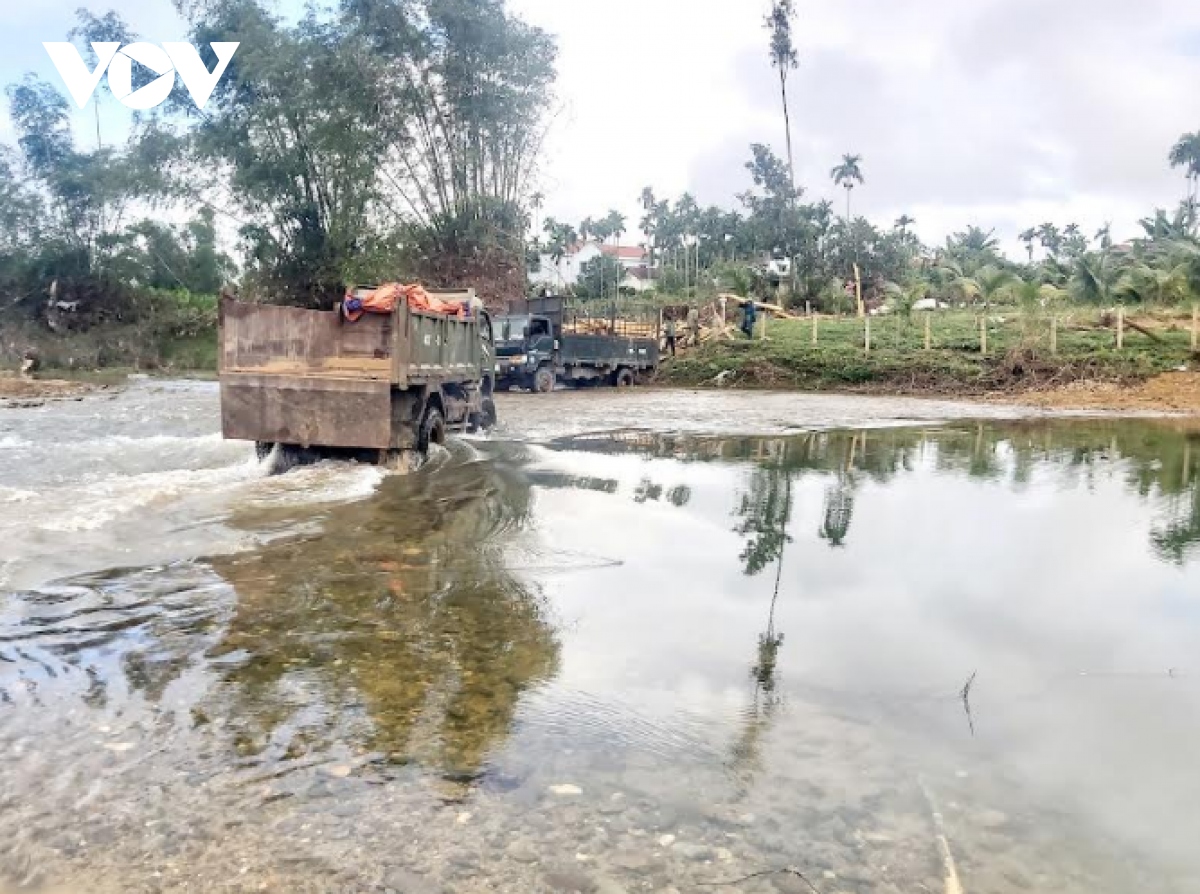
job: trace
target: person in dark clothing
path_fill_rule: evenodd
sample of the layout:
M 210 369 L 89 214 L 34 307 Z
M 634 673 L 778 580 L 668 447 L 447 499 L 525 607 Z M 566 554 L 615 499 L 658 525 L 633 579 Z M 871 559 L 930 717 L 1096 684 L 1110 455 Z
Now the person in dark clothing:
M 742 330 L 748 338 L 752 338 L 757 314 L 757 310 L 752 298 L 745 303 L 743 310 Z
M 668 314 L 665 319 L 664 326 L 664 331 L 666 342 L 666 346 L 673 358 L 676 354 L 677 332 L 677 325 L 673 314 Z

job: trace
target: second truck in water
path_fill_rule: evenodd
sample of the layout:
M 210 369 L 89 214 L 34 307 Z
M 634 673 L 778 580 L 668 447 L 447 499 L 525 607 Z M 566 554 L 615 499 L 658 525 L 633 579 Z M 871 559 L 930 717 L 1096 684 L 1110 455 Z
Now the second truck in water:
M 497 358 L 495 387 L 499 390 L 522 388 L 537 392 L 549 392 L 559 382 L 579 387 L 602 385 L 629 387 L 639 377 L 656 370 L 659 359 L 659 322 L 657 310 L 647 308 L 619 310 L 616 305 L 593 302 L 578 302 L 556 296 L 528 300 L 522 312 L 496 317 L 493 321 L 493 334 Z

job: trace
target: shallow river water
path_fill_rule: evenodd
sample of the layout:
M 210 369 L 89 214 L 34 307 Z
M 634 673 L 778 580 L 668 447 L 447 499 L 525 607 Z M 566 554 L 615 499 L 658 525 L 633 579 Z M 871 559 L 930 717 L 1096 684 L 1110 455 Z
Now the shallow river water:
M 1176 424 L 1144 420 L 1021 418 L 1006 408 L 816 396 L 662 392 L 513 395 L 500 402 L 501 428 L 487 439 L 456 440 L 413 475 L 333 462 L 268 479 L 247 445 L 220 440 L 215 385 L 141 380 L 120 392 L 32 409 L 0 409 L 0 891 L 71 892 L 689 892 L 1169 892 L 1200 892 L 1200 437 Z

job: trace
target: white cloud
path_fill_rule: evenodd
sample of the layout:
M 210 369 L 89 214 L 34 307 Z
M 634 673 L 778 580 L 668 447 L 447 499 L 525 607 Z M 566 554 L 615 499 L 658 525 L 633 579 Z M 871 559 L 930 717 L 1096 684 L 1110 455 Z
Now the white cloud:
M 995 227 L 1012 250 L 1016 231 L 1043 220 L 1078 221 L 1088 232 L 1111 220 L 1118 238 L 1135 232 L 1136 218 L 1179 199 L 1184 181 L 1166 165 L 1167 150 L 1180 133 L 1200 126 L 1200 6 L 1187 0 L 975 0 L 965 3 L 942 0 L 856 0 L 830 5 L 801 0 L 796 30 L 802 64 L 790 81 L 797 173 L 812 197 L 841 199 L 827 175 L 844 151 L 863 154 L 867 184 L 855 194 L 856 209 L 885 224 L 903 212 L 914 214 L 923 238 L 937 240 L 970 222 Z M 616 206 L 636 222 L 640 187 L 652 184 L 662 195 L 691 190 L 703 201 L 728 202 L 749 184 L 744 167 L 750 142 L 765 142 L 784 152 L 777 77 L 766 57 L 762 21 L 768 2 L 718 3 L 707 0 L 615 0 L 595 8 L 549 0 L 513 0 L 520 14 L 560 35 L 560 86 L 567 112 L 556 121 L 545 171 L 548 213 L 574 220 Z

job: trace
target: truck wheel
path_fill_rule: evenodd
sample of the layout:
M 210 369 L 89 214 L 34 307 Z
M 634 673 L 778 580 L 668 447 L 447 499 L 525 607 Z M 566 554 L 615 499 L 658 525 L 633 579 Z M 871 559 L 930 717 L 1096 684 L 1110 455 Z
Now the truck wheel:
M 553 371 L 547 367 L 540 367 L 534 375 L 532 390 L 538 393 L 548 393 L 553 390 L 555 377 Z
M 431 444 L 445 444 L 445 423 L 441 412 L 435 406 L 429 406 L 425 412 L 418 435 L 418 451 L 423 455 L 427 454 Z
M 273 451 L 275 444 L 271 442 L 266 442 L 260 441 L 255 443 L 255 450 L 258 461 L 261 462 L 267 458 Z
M 630 388 L 634 383 L 634 379 L 632 371 L 626 368 L 622 368 L 615 373 L 614 382 L 615 387 L 620 388 Z
M 495 427 L 498 418 L 495 403 L 492 397 L 488 396 L 483 398 L 482 405 L 482 417 L 481 426 L 483 430 L 489 430 Z

